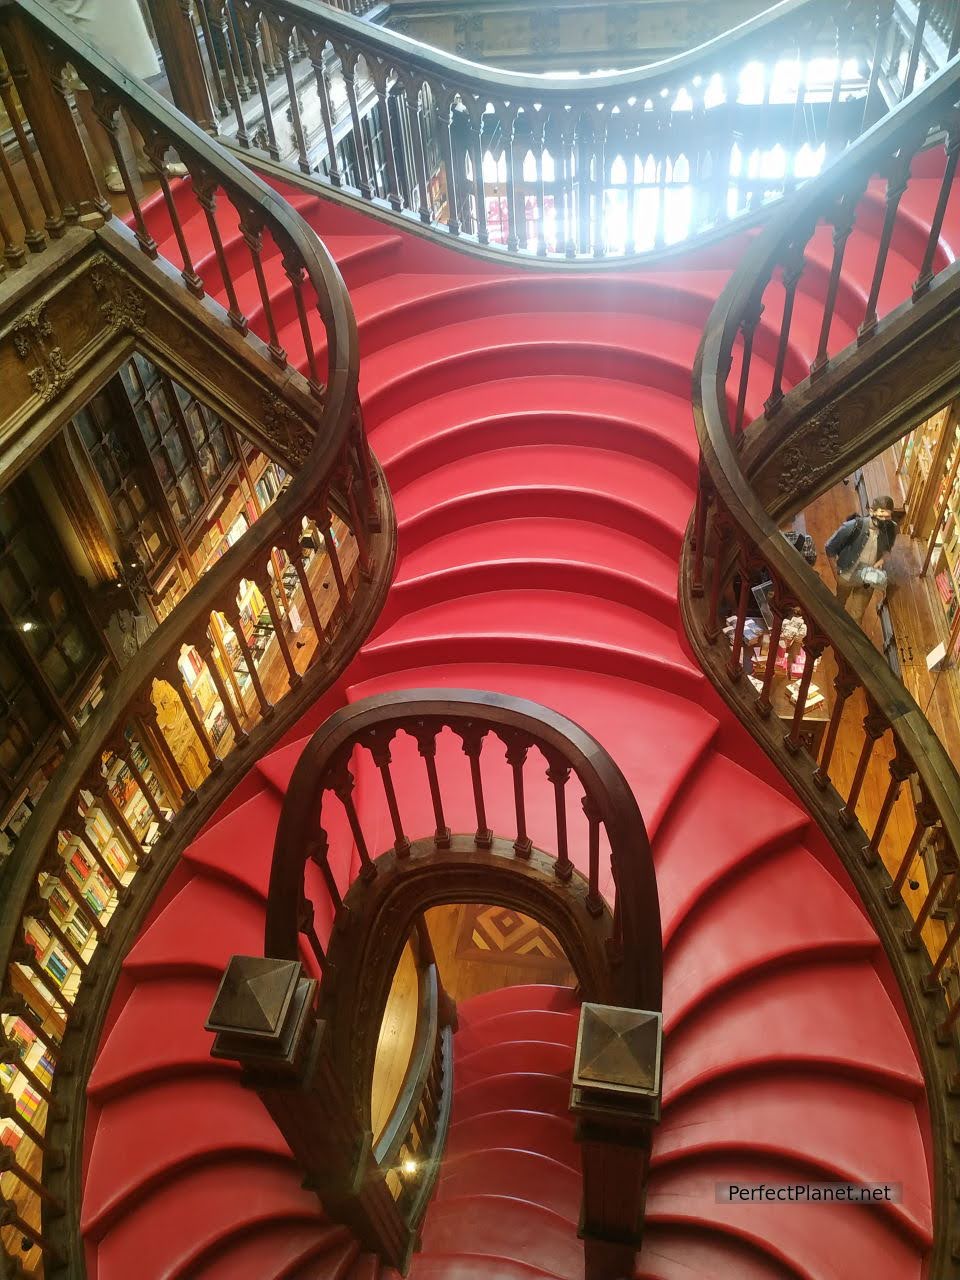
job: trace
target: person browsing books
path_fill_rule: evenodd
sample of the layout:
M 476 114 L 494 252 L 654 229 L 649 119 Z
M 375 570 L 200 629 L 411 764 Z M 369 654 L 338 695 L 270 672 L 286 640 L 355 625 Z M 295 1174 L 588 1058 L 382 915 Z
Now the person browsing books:
M 893 519 L 893 499 L 888 495 L 881 495 L 872 500 L 867 516 L 854 515 L 845 520 L 825 544 L 825 551 L 835 577 L 837 598 L 856 622 L 861 623 L 867 608 L 876 590 L 885 591 L 888 584 L 885 566 L 899 531 Z

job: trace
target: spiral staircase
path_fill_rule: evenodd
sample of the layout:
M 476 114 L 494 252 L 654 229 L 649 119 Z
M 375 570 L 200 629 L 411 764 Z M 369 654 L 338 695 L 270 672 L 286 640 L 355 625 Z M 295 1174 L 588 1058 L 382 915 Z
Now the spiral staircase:
M 922 277 L 951 284 L 959 201 L 952 185 L 956 133 L 937 149 L 906 143 L 958 98 L 954 64 L 857 146 L 853 208 L 838 267 L 836 227 L 810 219 L 798 237 L 751 223 L 654 261 L 567 267 L 472 251 L 272 172 L 272 191 L 318 234 L 343 278 L 356 316 L 362 427 L 396 512 L 396 565 L 385 600 L 348 663 L 301 697 L 291 724 L 231 774 L 232 790 L 173 859 L 116 966 L 89 1063 L 79 1162 L 81 1264 L 90 1279 L 368 1280 L 400 1274 L 324 1210 L 281 1134 L 234 1064 L 212 1058 L 204 1024 L 230 956 L 262 953 L 275 844 L 292 777 L 315 730 L 334 712 L 405 690 L 480 690 L 539 703 L 578 724 L 609 752 L 639 803 L 655 866 L 663 938 L 664 1110 L 654 1138 L 636 1280 L 948 1276 L 943 1077 L 930 1076 L 936 1051 L 907 988 L 910 973 L 829 825 L 721 680 L 696 602 L 720 575 L 732 519 L 821 617 L 840 656 L 857 650 L 843 619 L 770 550 L 770 528 L 717 475 L 734 466 L 709 434 L 710 326 L 777 231 L 804 263 L 759 320 L 747 306 L 726 338 L 750 339 L 722 368 L 717 401 L 760 460 L 781 403 L 823 353 L 825 312 L 831 353 L 864 344 L 864 310 L 896 319 Z M 568 1106 L 581 996 L 572 988 L 519 985 L 464 1001 L 453 1038 L 452 1103 L 440 1173 L 407 1274 L 432 1280 L 583 1276 L 580 1155 Z M 133 217 L 137 239 L 202 283 L 202 291 L 311 381 L 337 351 L 324 309 L 307 313 L 283 234 L 262 244 L 225 204 L 209 201 L 198 160 L 194 179 L 169 186 Z M 342 824 L 329 852 L 329 877 L 308 868 L 313 914 L 300 930 L 303 970 L 323 978 L 307 932 L 323 954 L 335 941 L 338 904 L 365 876 L 355 829 Z M 835 1181 L 902 1184 L 902 1200 L 868 1207 L 721 1202 L 723 1185 Z M 397 748 L 392 768 L 407 833 L 417 839 L 435 827 L 416 752 Z M 353 804 L 376 857 L 394 837 L 372 769 L 357 772 Z M 533 846 L 556 855 L 551 788 L 532 793 L 526 817 Z M 466 775 L 443 791 L 446 823 L 456 833 L 476 827 Z M 513 801 L 506 772 L 487 799 L 490 828 L 511 829 Z M 778 516 L 844 471 L 843 450 L 806 487 L 778 496 Z M 843 161 L 819 179 L 829 210 L 850 208 L 835 195 Z M 586 826 L 572 830 L 569 858 L 587 876 Z M 905 157 L 909 179 L 892 201 L 888 155 Z M 937 821 L 952 835 L 952 808 L 937 792 Z M 598 887 L 612 909 L 614 880 L 604 872 Z M 202 145 L 186 133 L 176 141 L 183 155 Z

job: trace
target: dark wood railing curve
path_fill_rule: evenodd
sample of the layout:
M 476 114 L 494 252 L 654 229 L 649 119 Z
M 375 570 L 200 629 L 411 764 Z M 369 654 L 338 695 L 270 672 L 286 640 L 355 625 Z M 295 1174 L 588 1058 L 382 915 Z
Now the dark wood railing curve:
M 374 623 L 386 594 L 395 552 L 395 519 L 385 482 L 366 445 L 357 396 L 358 350 L 355 318 L 340 273 L 318 237 L 279 196 L 155 93 L 75 36 L 74 30 L 39 2 L 0 3 L 0 87 L 30 162 L 23 171 L 47 213 L 45 229 L 30 241 L 31 253 L 42 253 L 65 234 L 88 235 L 112 221 L 102 248 L 109 265 L 112 243 L 125 235 L 93 173 L 63 88 L 63 67 L 72 64 L 91 92 L 123 176 L 136 244 L 150 273 L 159 254 L 139 202 L 139 184 L 116 133 L 120 106 L 141 130 L 156 170 L 176 258 L 156 262 L 169 299 L 179 271 L 183 309 L 202 307 L 232 340 L 230 357 L 275 373 L 265 413 L 285 466 L 297 468 L 288 487 L 244 536 L 217 561 L 119 673 L 86 723 L 74 730 L 62 764 L 47 784 L 4 870 L 0 911 L 0 1012 L 24 1021 L 43 1048 L 52 1079 L 42 1080 L 3 1031 L 4 1062 L 16 1068 L 14 1083 L 5 1078 L 0 1105 L 34 1147 L 30 1171 L 16 1160 L 8 1170 L 19 1182 L 0 1219 L 12 1244 L 2 1254 L 15 1272 L 21 1238 L 40 1248 L 45 1267 L 85 1274 L 78 1234 L 85 1080 L 120 963 L 153 896 L 184 848 L 255 759 L 335 680 Z M 203 209 L 228 308 L 207 298 L 181 226 L 176 187 L 159 168 L 169 149 L 186 165 Z M 286 353 L 277 345 L 261 263 L 267 236 L 282 256 L 300 317 L 301 346 Z M 266 333 L 263 341 L 251 334 L 233 290 L 234 268 L 220 232 L 228 209 L 239 221 L 244 246 L 260 284 Z M 216 690 L 212 719 L 197 711 L 179 663 L 184 645 L 194 651 Z M 101 288 L 119 323 L 132 314 L 141 333 L 151 323 L 104 270 Z M 240 618 L 240 591 L 259 590 L 267 639 L 249 639 Z M 17 1108 L 12 1085 L 25 1079 L 42 1099 L 41 1115 L 28 1120 Z M 224 628 L 232 628 L 245 673 L 236 678 L 221 649 Z M 130 820 L 131 796 L 153 816 L 145 832 Z M 306 519 L 317 547 L 312 554 L 300 547 Z
M 952 1141 L 960 1115 L 953 1087 L 958 1067 L 956 945 L 960 936 L 960 776 L 917 703 L 826 587 L 780 534 L 778 524 L 877 450 L 864 446 L 866 406 L 901 434 L 933 408 L 937 388 L 956 378 L 951 346 L 943 344 L 940 326 L 960 312 L 958 274 L 937 245 L 956 168 L 960 64 L 956 61 L 856 142 L 843 161 L 799 190 L 752 244 L 711 313 L 694 371 L 694 410 L 702 458 L 697 506 L 684 554 L 681 599 L 688 634 L 719 690 L 799 792 L 845 862 L 882 939 L 905 997 L 927 1082 L 934 1148 L 935 1236 L 930 1275 L 960 1275 L 954 1251 L 958 1217 L 952 1186 Z M 940 195 L 913 288 L 895 287 L 887 271 L 898 207 L 915 163 L 929 173 L 940 149 Z M 743 667 L 750 586 L 765 580 L 770 584 L 770 655 L 751 681 Z M 787 620 L 803 629 L 803 656 L 794 706 L 774 707 L 775 657 Z M 871 183 L 882 184 L 880 225 L 870 289 L 862 291 L 844 254 L 850 234 L 864 226 L 877 227 L 876 204 L 863 197 Z M 816 725 L 807 707 L 814 671 L 822 661 L 818 681 L 833 685 L 829 721 Z M 794 330 L 801 304 L 820 329 L 816 352 L 804 358 Z M 888 778 L 879 812 L 866 814 L 864 780 L 886 763 Z M 805 297 L 796 290 L 804 273 L 819 267 L 827 284 Z M 854 745 L 852 772 L 837 744 L 842 730 Z M 907 905 L 906 898 L 923 859 L 926 879 Z M 878 379 L 882 394 L 870 399 L 871 379 Z
M 198 54 L 193 75 L 219 109 L 222 133 L 248 156 L 355 195 L 370 208 L 402 215 L 470 244 L 499 246 L 538 258 L 622 258 L 725 228 L 731 218 L 756 212 L 803 180 L 796 163 L 805 143 L 823 149 L 826 160 L 841 151 L 889 101 L 908 95 L 928 67 L 925 13 L 905 43 L 892 0 L 874 4 L 787 0 L 695 49 L 636 70 L 585 76 L 540 76 L 479 66 L 312 0 L 262 0 L 244 5 L 242 22 L 219 0 L 200 0 Z M 813 84 L 807 67 L 816 50 L 834 58 L 832 80 Z M 764 65 L 757 92 L 741 86 L 740 71 L 754 60 Z M 772 85 L 774 67 L 795 56 L 798 74 Z M 683 226 L 668 226 L 677 193 L 689 203 Z M 785 152 L 782 165 L 753 162 L 779 145 Z M 910 70 L 897 74 L 906 55 Z
M 488 824 L 481 755 L 486 735 L 501 742 L 512 774 L 514 835 L 511 852 L 523 861 L 534 848 L 527 830 L 523 766 L 532 747 L 544 757 L 556 807 L 556 847 L 551 868 L 558 887 L 572 883 L 575 868 L 570 856 L 566 804 L 572 774 L 584 791 L 581 803 L 588 827 L 586 905 L 594 915 L 605 910 L 601 886 L 601 832 L 605 835 L 614 890 L 612 950 L 617 959 L 617 1001 L 629 1007 L 659 1009 L 662 1001 L 661 937 L 656 878 L 642 817 L 625 777 L 601 745 L 571 720 L 536 703 L 499 694 L 464 690 L 411 690 L 366 699 L 336 713 L 309 741 L 292 776 L 278 828 L 270 880 L 264 954 L 284 959 L 297 959 L 303 918 L 304 872 L 308 859 L 319 866 L 336 912 L 343 903 L 329 859 L 329 847 L 323 824 L 323 799 L 331 791 L 345 811 L 360 857 L 359 882 L 373 882 L 379 867 L 367 844 L 352 796 L 357 778 L 349 765 L 354 750 L 368 751 L 380 776 L 394 834 L 393 856 L 401 865 L 410 858 L 411 839 L 406 832 L 391 772 L 390 745 L 400 731 L 414 739 L 423 762 L 436 828 L 431 843 L 442 851 L 454 840 L 444 818 L 443 789 L 437 766 L 437 738 L 445 728 L 459 739 L 469 770 L 477 829 L 463 839 L 478 850 L 488 849 L 499 836 Z M 322 969 L 326 956 L 316 937 L 305 936 Z

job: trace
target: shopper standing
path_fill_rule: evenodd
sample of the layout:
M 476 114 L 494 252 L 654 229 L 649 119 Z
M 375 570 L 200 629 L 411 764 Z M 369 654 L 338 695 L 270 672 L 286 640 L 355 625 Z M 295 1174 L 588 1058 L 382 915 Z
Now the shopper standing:
M 825 552 L 835 576 L 837 597 L 851 617 L 860 624 L 876 589 L 886 590 L 887 581 L 885 566 L 899 531 L 893 519 L 893 499 L 888 495 L 880 495 L 871 502 L 868 516 L 851 516 L 839 527 L 825 545 Z

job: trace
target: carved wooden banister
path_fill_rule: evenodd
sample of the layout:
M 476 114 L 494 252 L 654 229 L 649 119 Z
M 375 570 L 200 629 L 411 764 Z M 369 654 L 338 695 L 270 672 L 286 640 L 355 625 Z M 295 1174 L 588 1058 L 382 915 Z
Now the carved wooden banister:
M 599 743 L 569 719 L 535 703 L 495 693 L 440 688 L 374 696 L 336 712 L 306 745 L 288 786 L 277 834 L 268 895 L 264 957 L 233 957 L 207 1025 L 217 1033 L 213 1055 L 237 1060 L 277 1122 L 332 1218 L 349 1223 L 365 1245 L 396 1267 L 406 1263 L 437 1177 L 452 1095 L 450 1036 L 456 1013 L 440 987 L 423 912 L 440 903 L 495 902 L 528 913 L 551 929 L 569 960 L 584 1000 L 659 1025 L 662 990 L 662 950 L 656 878 L 642 816 L 623 774 Z M 625 1105 L 612 1129 L 596 1099 L 579 1098 L 577 1132 L 584 1145 L 585 1239 L 591 1280 L 620 1276 L 625 1255 L 640 1242 L 650 1132 L 659 1114 L 659 1065 L 634 1113 Z M 373 1142 L 371 1085 L 380 1027 L 395 972 L 409 938 L 420 969 L 420 1017 L 406 1078 L 383 1133 Z M 289 998 L 278 999 L 273 1050 L 247 1019 L 244 992 L 251 981 L 268 972 Z
M 117 674 L 83 727 L 69 725 L 72 741 L 35 807 L 0 880 L 0 1008 L 7 1017 L 21 1016 L 53 1064 L 52 1082 L 38 1081 L 51 1098 L 31 1120 L 16 1108 L 15 1093 L 34 1073 L 31 1060 L 0 1095 L 0 1107 L 38 1149 L 38 1159 L 3 1169 L 5 1195 L 16 1179 L 16 1209 L 5 1212 L 2 1239 L 14 1258 L 23 1235 L 39 1247 L 48 1273 L 85 1274 L 78 1224 L 85 1083 L 120 963 L 153 897 L 185 847 L 248 768 L 338 676 L 376 619 L 390 581 L 396 532 L 389 492 L 366 444 L 357 398 L 358 348 L 354 315 L 338 269 L 315 234 L 282 199 L 200 129 L 94 49 L 42 3 L 0 1 L 0 92 L 24 151 L 23 175 L 47 214 L 45 232 L 28 244 L 32 253 L 54 252 L 54 240 L 73 237 L 85 252 L 88 239 L 99 255 L 90 276 L 95 306 L 130 340 L 108 356 L 116 364 L 139 346 L 151 351 L 153 312 L 139 304 L 133 281 L 163 296 L 165 307 L 218 338 L 201 381 L 224 393 L 247 377 L 268 390 L 253 437 L 293 474 L 289 485 L 234 546 L 215 563 Z M 191 254 L 181 221 L 177 183 L 162 175 L 151 227 L 169 222 L 168 258 L 162 258 L 140 207 L 140 182 L 116 136 L 120 106 L 141 131 L 157 167 L 171 151 L 187 166 L 208 225 L 207 265 Z M 90 90 L 124 178 L 132 216 L 130 232 L 118 221 L 90 166 L 61 78 L 69 62 Z M 285 352 L 272 340 L 277 324 L 266 288 L 254 313 L 243 315 L 236 288 L 238 242 L 227 240 L 228 216 L 242 231 L 240 246 L 262 282 L 263 255 L 278 252 L 292 281 L 301 324 Z M 204 712 L 190 691 L 196 678 L 209 680 L 212 694 Z M 23 1225 L 22 1205 L 40 1200 L 41 1228 Z M 315 550 L 300 550 L 304 522 L 320 533 Z M 238 657 L 232 670 L 223 645 L 224 630 L 233 630 Z M 16 275 L 0 280 L 0 306 Z M 205 292 L 222 286 L 224 306 Z
M 220 108 L 222 134 L 257 162 L 351 192 L 372 208 L 401 213 L 465 242 L 543 257 L 600 259 L 662 249 L 679 239 L 725 229 L 731 218 L 756 214 L 768 201 L 792 190 L 805 172 L 797 157 L 806 143 L 834 157 L 931 65 L 923 23 L 917 31 L 889 0 L 831 3 L 820 0 L 786 0 L 696 49 L 635 70 L 586 76 L 540 76 L 477 65 L 353 16 L 345 0 L 336 7 L 313 0 L 264 0 L 246 7 L 242 28 L 223 0 L 198 0 L 198 32 L 204 47 L 203 68 Z M 779 145 L 787 156 L 782 168 L 759 175 L 750 169 L 751 152 L 767 153 Z M 676 192 L 690 198 L 686 226 L 668 226 L 667 201 Z M 806 62 L 821 54 L 835 62 L 830 82 L 809 83 Z M 743 87 L 740 73 L 751 62 L 765 65 L 760 97 Z M 267 42 L 280 54 L 271 74 L 265 73 L 258 49 Z M 774 68 L 796 58 L 796 77 L 782 77 L 771 97 Z M 915 71 L 897 79 L 903 50 Z M 152 0 L 175 9 L 180 0 Z M 336 148 L 349 135 L 350 153 Z
M 844 159 L 799 190 L 751 245 L 710 315 L 695 364 L 694 409 L 702 457 L 697 510 L 686 546 L 680 597 L 689 634 L 716 686 L 802 796 L 845 862 L 885 945 L 904 994 L 926 1078 L 934 1144 L 935 1242 L 929 1272 L 944 1277 L 960 1274 L 954 1248 L 958 1222 L 952 1187 L 952 1137 L 960 1116 L 952 1085 L 958 1069 L 958 854 L 960 850 L 960 776 L 922 711 L 873 645 L 778 530 L 779 524 L 926 416 L 957 390 L 953 340 L 960 321 L 960 274 L 938 244 L 943 212 L 954 182 L 960 69 L 955 61 L 854 144 Z M 888 254 L 901 225 L 895 214 L 921 151 L 925 173 L 942 173 L 937 209 L 914 288 L 889 285 Z M 765 664 L 752 682 L 744 660 L 746 591 L 767 581 L 773 625 Z M 773 705 L 777 644 L 788 621 L 804 635 L 796 704 Z M 806 334 L 820 332 L 816 352 L 802 349 L 795 333 L 794 282 L 807 271 L 819 273 L 826 285 L 796 295 L 806 310 Z M 850 234 L 871 227 L 872 277 L 864 288 L 844 252 Z M 878 782 L 883 800 L 874 817 L 862 800 L 867 776 Z M 815 712 L 807 697 L 814 675 L 833 711 Z M 846 751 L 834 750 L 842 732 Z

